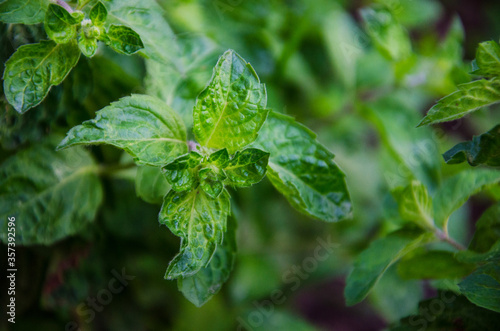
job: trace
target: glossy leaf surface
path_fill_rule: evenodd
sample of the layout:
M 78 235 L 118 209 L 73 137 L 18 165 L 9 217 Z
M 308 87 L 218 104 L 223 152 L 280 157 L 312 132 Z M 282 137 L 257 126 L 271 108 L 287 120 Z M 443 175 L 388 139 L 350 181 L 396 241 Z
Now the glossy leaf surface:
M 105 42 L 112 48 L 119 53 L 127 55 L 133 54 L 144 48 L 144 45 L 139 35 L 133 30 L 127 26 L 111 25 L 108 30 L 106 35 Z
M 224 171 L 228 178 L 227 177 L 226 183 L 230 185 L 242 187 L 248 187 L 261 181 L 265 175 L 270 153 L 254 148 L 249 148 L 239 152 L 237 152 L 230 161 L 228 165 L 224 169 Z
M 209 264 L 193 275 L 188 277 L 183 277 L 178 279 L 178 285 L 179 289 L 187 299 L 198 307 L 202 306 L 211 298 L 218 293 L 222 286 L 228 279 L 233 268 L 236 256 L 236 220 L 232 217 L 228 217 L 227 231 L 222 244 L 218 246 Z
M 172 279 L 190 276 L 196 273 L 202 268 L 206 267 L 210 261 L 218 245 L 221 244 L 226 227 L 227 216 L 230 214 L 230 207 L 229 194 L 225 191 L 216 199 L 211 198 L 201 190 L 195 190 L 179 192 L 172 190 L 165 197 L 163 205 L 159 215 L 159 223 L 165 225 L 171 230 L 173 234 L 182 238 L 180 251 L 170 263 L 165 275 L 165 279 Z
M 103 144 L 109 144 L 123 149 L 131 155 L 138 164 L 161 166 L 168 164 L 177 156 L 187 152 L 186 135 L 184 125 L 172 109 L 158 99 L 143 95 L 133 95 L 121 99 L 104 108 L 96 113 L 96 118 L 85 122 L 71 129 L 64 140 L 59 144 L 58 149 L 63 149 L 74 145 Z
M 230 155 L 256 140 L 257 135 L 267 116 L 268 111 L 266 107 L 267 97 L 265 86 L 260 81 L 252 66 L 232 50 L 228 50 L 220 58 L 214 69 L 212 78 L 209 84 L 199 95 L 193 111 L 194 126 L 193 130 L 198 142 L 203 146 L 220 149 L 226 147 Z
M 202 156 L 196 152 L 192 151 L 177 158 L 173 161 L 162 168 L 162 170 L 167 180 L 175 191 L 184 191 L 193 188 L 198 182 L 198 169 L 194 169 L 201 163 Z
M 200 181 L 200 186 L 203 191 L 208 195 L 213 198 L 217 198 L 220 194 L 224 188 L 224 185 L 222 181 L 226 176 L 222 173 L 216 173 L 213 169 L 209 168 L 204 168 L 199 171 Z
M 77 33 L 77 29 L 76 24 L 81 23 L 77 19 L 72 16 L 66 9 L 58 5 L 54 4 L 50 4 L 48 7 L 47 12 L 45 16 L 44 27 L 46 32 L 50 39 L 51 39 L 58 43 L 67 43 L 71 41 L 76 38 Z
M 52 41 L 42 41 L 37 44 L 30 44 L 19 47 L 6 63 L 3 79 L 4 79 L 4 89 L 6 97 L 9 102 L 18 112 L 23 113 L 40 103 L 46 96 L 52 86 L 60 84 L 76 64 L 80 56 L 80 51 L 75 41 L 65 44 L 57 44 Z
M 422 121 L 417 125 L 419 126 L 455 120 L 471 113 L 483 107 L 489 106 L 494 104 L 500 102 L 500 81 L 496 79 L 490 80 L 479 80 L 457 86 L 459 90 L 439 100 L 437 104 L 432 107 Z
M 103 3 L 99 1 L 92 8 L 90 12 L 89 17 L 93 24 L 97 25 L 101 25 L 106 21 L 107 17 L 107 10 Z
M 343 173 L 333 160 L 334 155 L 316 140 L 316 135 L 304 126 L 298 123 L 291 117 L 272 112 L 260 132 L 255 146 L 270 153 L 267 175 L 273 185 L 284 195 L 294 208 L 308 215 L 331 223 L 351 216 L 351 204 Z

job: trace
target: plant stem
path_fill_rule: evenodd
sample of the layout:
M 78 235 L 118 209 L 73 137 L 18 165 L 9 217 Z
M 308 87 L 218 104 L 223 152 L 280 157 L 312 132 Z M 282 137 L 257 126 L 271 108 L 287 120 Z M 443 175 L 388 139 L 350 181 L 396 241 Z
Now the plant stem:
M 60 0 L 56 0 L 56 3 L 60 6 L 66 9 L 69 13 L 73 13 L 73 10 L 70 5 L 65 2 L 66 1 Z
M 466 248 L 461 244 L 455 241 L 455 240 L 448 236 L 448 234 L 436 228 L 435 231 L 436 236 L 442 241 L 446 242 L 453 246 L 454 247 L 459 250 L 465 250 Z

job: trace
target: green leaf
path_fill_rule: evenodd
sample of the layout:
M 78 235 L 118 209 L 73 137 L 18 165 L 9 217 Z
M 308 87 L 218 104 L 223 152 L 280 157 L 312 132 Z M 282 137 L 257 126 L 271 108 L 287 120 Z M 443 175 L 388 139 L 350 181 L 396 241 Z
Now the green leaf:
M 49 0 L 7 0 L 0 3 L 0 21 L 6 23 L 11 23 L 34 24 L 38 23 L 43 22 L 45 16 L 45 12 L 50 2 Z
M 484 169 L 473 169 L 464 171 L 448 179 L 439 187 L 434 196 L 434 207 L 435 223 L 439 226 L 444 226 L 447 222 L 451 214 L 465 203 L 469 198 L 471 196 L 480 192 L 486 188 L 499 182 L 500 180 L 500 171 Z
M 65 44 L 57 44 L 52 41 L 42 41 L 37 44 L 30 44 L 19 47 L 6 63 L 6 65 L 3 77 L 4 81 L 4 92 L 8 101 L 18 112 L 23 113 L 40 103 L 46 96 L 52 86 L 60 84 L 65 78 L 78 61 L 80 54 L 76 41 Z
M 354 268 L 347 278 L 344 293 L 347 305 L 351 306 L 363 300 L 389 267 L 406 254 L 421 245 L 427 242 L 432 238 L 432 234 L 428 233 L 424 233 L 420 230 L 412 229 L 402 229 L 391 233 L 384 237 L 376 240 L 370 244 L 370 246 L 359 255 L 354 263 Z
M 135 31 L 130 28 L 125 26 L 111 25 L 107 32 L 107 36 L 104 40 L 106 43 L 108 45 L 117 52 L 122 54 L 129 55 L 133 54 L 140 50 L 144 48 L 143 42 L 140 37 Z
M 402 219 L 407 222 L 412 222 L 425 229 L 432 229 L 434 226 L 432 200 L 425 186 L 418 181 L 412 180 L 410 184 L 407 187 L 399 189 L 392 193 L 398 203 L 399 213 Z
M 427 114 L 417 126 L 420 126 L 450 121 L 458 119 L 483 107 L 492 105 L 496 103 L 500 102 L 500 81 L 496 79 L 490 80 L 479 80 L 464 84 L 459 85 L 457 91 L 439 100 L 437 104 L 430 109 Z
M 460 290 L 471 302 L 479 306 L 498 312 L 500 312 L 500 259 L 495 259 L 476 269 L 472 274 L 467 277 L 459 284 Z
M 224 170 L 227 176 L 226 184 L 241 187 L 248 187 L 261 181 L 265 175 L 269 159 L 270 154 L 261 150 L 254 148 L 249 148 L 242 151 L 238 151 L 232 158 L 227 166 Z
M 407 57 L 411 54 L 411 43 L 407 31 L 395 20 L 390 11 L 382 8 L 368 7 L 361 9 L 360 13 L 362 18 L 367 32 L 376 47 L 384 57 L 393 60 L 401 60 Z
M 60 6 L 55 4 L 50 4 L 45 17 L 44 26 L 48 36 L 51 39 L 58 43 L 67 43 L 71 41 L 76 38 L 77 33 L 77 29 L 76 25 L 79 23 L 77 19 L 70 14 L 67 10 Z
M 261 83 L 253 68 L 233 50 L 228 50 L 220 58 L 214 69 L 211 81 L 198 97 L 193 112 L 194 125 L 193 130 L 197 140 L 201 145 L 213 148 L 227 148 L 228 152 L 231 154 L 251 143 L 257 138 L 258 132 L 266 119 L 268 112 L 265 108 L 267 100 L 265 85 Z
M 326 48 L 330 57 L 330 61 L 336 73 L 346 88 L 353 89 L 356 82 L 356 71 L 358 59 L 362 57 L 364 50 L 357 44 L 363 33 L 356 23 L 351 13 L 338 9 L 328 11 L 322 21 L 322 26 L 321 30 Z
M 164 11 L 160 5 L 154 0 L 112 0 L 104 2 L 108 9 L 108 22 L 129 26 L 140 35 L 145 47 L 144 52 L 148 57 L 165 65 L 173 65 L 178 66 L 178 51 L 176 43 L 177 37 L 172 31 L 164 17 Z
M 480 75 L 485 77 L 492 78 L 500 75 L 500 46 L 497 42 L 493 41 L 489 41 L 480 43 L 476 52 L 476 58 L 473 65 L 474 67 L 473 74 Z
M 210 154 L 209 159 L 208 157 L 208 162 L 215 165 L 216 166 L 220 169 L 226 168 L 229 164 L 230 158 L 229 154 L 226 148 L 224 148 Z
M 334 155 L 316 140 L 316 135 L 304 126 L 298 123 L 291 117 L 271 112 L 266 122 L 262 128 L 255 146 L 270 153 L 267 175 L 273 185 L 284 195 L 294 208 L 308 215 L 331 223 L 351 216 L 351 202 L 344 178 L 344 174 L 333 161 Z
M 85 13 L 81 11 L 78 10 L 74 11 L 70 14 L 72 17 L 74 19 L 70 21 L 75 21 L 77 22 L 73 24 L 80 24 L 85 18 Z
M 195 190 L 179 192 L 172 190 L 165 196 L 163 205 L 159 215 L 159 222 L 165 225 L 171 230 L 173 234 L 182 238 L 180 252 L 170 263 L 166 272 L 165 279 L 174 279 L 180 277 L 185 277 L 193 275 L 208 264 L 218 245 L 222 242 L 223 234 L 226 230 L 226 223 L 227 217 L 230 213 L 230 205 L 229 194 L 225 190 L 216 200 L 205 194 L 203 190 Z
M 472 141 L 463 142 L 458 144 L 443 154 L 444 159 L 447 164 L 458 164 L 467 161 L 471 166 L 484 165 L 495 167 L 500 166 L 500 125 L 498 125 L 486 133 L 473 137 Z
M 89 57 L 89 58 L 94 56 L 98 48 L 97 39 L 93 38 L 86 38 L 84 34 L 82 33 L 78 41 L 78 45 L 80 50 L 85 56 Z
M 133 95 L 119 100 L 97 112 L 94 120 L 85 121 L 80 125 L 73 128 L 68 132 L 66 137 L 57 148 L 62 149 L 77 145 L 98 144 L 109 144 L 124 150 L 132 156 L 137 164 L 163 166 L 169 163 L 177 156 L 187 152 L 186 135 L 184 125 L 174 111 L 160 100 L 146 95 Z
M 165 195 L 167 194 L 170 189 L 170 186 L 167 181 L 160 168 L 151 166 L 139 166 L 137 170 L 135 185 L 136 191 L 137 196 L 149 203 L 156 204 L 161 204 Z
M 217 198 L 220 194 L 224 188 L 224 184 L 221 181 L 225 179 L 225 175 L 216 173 L 213 169 L 209 168 L 204 168 L 199 171 L 200 181 L 200 186 L 204 192 L 208 195 L 213 198 Z
M 500 202 L 497 202 L 483 213 L 475 225 L 475 230 L 474 235 L 469 245 L 468 249 L 476 252 L 483 253 L 488 252 L 492 248 L 494 244 L 500 240 Z
M 173 161 L 162 168 L 162 170 L 167 180 L 172 187 L 172 189 L 178 192 L 188 190 L 194 187 L 198 183 L 197 172 L 196 174 L 197 169 L 194 169 L 202 162 L 202 156 L 196 152 L 192 151 L 189 153 L 181 156 L 177 158 Z
M 48 245 L 68 236 L 76 234 L 95 218 L 97 210 L 102 201 L 103 195 L 102 187 L 97 174 L 98 167 L 94 162 L 90 154 L 81 148 L 60 152 L 54 152 L 55 140 L 50 138 L 42 144 L 35 145 L 30 149 L 19 152 L 5 161 L 0 167 L 0 235 L 0 239 L 4 242 L 8 242 L 6 229 L 8 217 L 16 217 L 16 244 L 21 245 L 41 244 Z
M 397 266 L 398 274 L 404 279 L 445 279 L 443 278 L 455 279 L 463 277 L 469 274 L 473 270 L 473 266 L 459 261 L 455 258 L 453 253 L 448 251 L 428 251 L 421 249 L 423 250 L 418 250 L 413 254 L 409 254 L 400 260 Z
M 219 292 L 222 286 L 228 279 L 233 267 L 236 255 L 236 220 L 232 217 L 228 217 L 227 228 L 222 244 L 218 246 L 209 264 L 205 267 L 201 269 L 195 274 L 191 276 L 183 278 L 178 278 L 178 288 L 188 300 L 198 307 L 202 306 L 216 294 Z
M 107 10 L 103 3 L 99 1 L 92 8 L 90 12 L 89 17 L 93 24 L 96 25 L 103 25 L 105 22 L 107 18 Z

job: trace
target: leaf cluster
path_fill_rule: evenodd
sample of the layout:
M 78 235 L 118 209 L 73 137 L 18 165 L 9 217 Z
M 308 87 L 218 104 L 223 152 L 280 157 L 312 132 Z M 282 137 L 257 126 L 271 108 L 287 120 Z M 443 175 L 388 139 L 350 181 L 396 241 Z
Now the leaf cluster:
M 392 120 L 386 103 L 381 106 L 371 105 L 364 108 L 368 119 L 374 123 L 392 158 L 409 174 L 400 182 L 390 183 L 393 205 L 397 211 L 393 216 L 397 221 L 396 230 L 388 231 L 370 244 L 355 260 L 353 269 L 347 278 L 344 294 L 348 305 L 358 304 L 375 288 L 382 276 L 394 269 L 402 280 L 428 279 L 435 280 L 448 280 L 455 284 L 455 291 L 477 306 L 500 312 L 498 305 L 499 275 L 497 268 L 500 237 L 495 230 L 499 219 L 498 202 L 485 212 L 477 222 L 474 238 L 467 247 L 452 238 L 449 231 L 449 223 L 458 210 L 463 207 L 470 197 L 481 192 L 497 190 L 500 180 L 500 172 L 490 169 L 466 169 L 450 175 L 436 186 L 429 184 L 436 180 L 429 180 L 416 171 L 414 165 L 407 161 L 406 154 L 396 148 L 402 143 L 393 140 L 396 125 L 389 126 Z M 455 120 L 483 107 L 492 105 L 500 101 L 498 82 L 500 55 L 500 46 L 494 41 L 480 43 L 473 65 L 472 74 L 487 78 L 459 85 L 457 91 L 441 99 L 428 113 L 418 126 Z M 419 61 L 418 55 L 412 54 L 412 47 L 404 28 L 396 19 L 397 13 L 388 6 L 377 5 L 363 9 L 361 13 L 368 36 L 378 52 L 393 63 L 396 69 L 395 75 L 412 73 L 410 68 Z M 458 144 L 443 155 L 447 164 L 455 164 L 467 161 L 472 166 L 485 165 L 498 168 L 498 126 L 479 136 L 470 141 Z M 413 157 L 423 157 L 413 151 Z M 407 325 L 407 319 L 401 325 Z
M 129 55 L 133 54 L 144 48 L 142 41 L 139 35 L 129 27 L 122 25 L 107 24 L 108 11 L 103 3 L 99 1 L 86 13 L 83 8 L 73 9 L 68 5 L 63 6 L 45 1 L 29 1 L 25 5 L 18 1 L 8 0 L 0 5 L 0 21 L 11 23 L 20 23 L 31 24 L 43 21 L 45 30 L 50 40 L 19 47 L 6 63 L 3 76 L 5 96 L 10 104 L 21 114 L 41 103 L 47 95 L 52 86 L 59 85 L 67 76 L 78 61 L 82 52 L 87 57 L 95 56 L 98 46 L 98 41 L 102 41 L 118 53 Z
M 382 317 L 391 322 L 414 312 L 426 286 L 446 290 L 438 296 L 456 295 L 455 303 L 446 302 L 445 313 L 430 321 L 425 313 L 436 301 L 421 301 L 418 314 L 401 320 L 394 329 L 411 329 L 423 321 L 432 328 L 494 329 L 498 312 L 499 175 L 497 170 L 445 165 L 438 156 L 447 147 L 429 127 L 414 128 L 424 107 L 440 96 L 459 90 L 438 102 L 423 122 L 453 119 L 498 101 L 498 43 L 481 43 L 472 72 L 487 78 L 471 82 L 463 61 L 464 32 L 458 16 L 452 18 L 446 32 L 438 36 L 429 26 L 439 23 L 441 6 L 434 0 L 408 1 L 374 0 L 375 4 L 360 10 L 361 25 L 349 13 L 353 6 L 330 1 L 252 2 L 191 1 L 187 2 L 144 0 L 68 1 L 75 9 L 45 1 L 0 0 L 0 18 L 11 31 L 20 31 L 13 46 L 35 41 L 39 48 L 19 47 L 9 67 L 9 87 L 22 110 L 39 103 L 39 107 L 21 117 L 1 98 L 0 105 L 11 112 L 2 117 L 1 145 L 29 147 L 19 152 L 10 147 L 0 168 L 0 214 L 19 218 L 18 239 L 22 245 L 48 245 L 61 251 L 78 240 L 90 241 L 104 259 L 134 267 L 148 286 L 131 294 L 144 307 L 176 305 L 165 311 L 173 329 L 234 328 L 234 321 L 256 301 L 296 280 L 305 285 L 345 273 L 358 252 L 345 289 L 346 302 L 352 306 L 367 297 Z M 498 167 L 498 126 L 491 130 L 444 153 L 446 162 Z M 306 277 L 284 266 L 310 260 L 301 255 L 312 250 L 311 240 L 328 236 L 343 247 L 332 252 Z M 302 329 L 300 321 L 277 310 L 263 322 L 263 329 Z M 88 284 L 70 272 L 61 290 L 76 304 L 87 296 L 88 289 L 74 295 L 74 283 Z M 478 202 L 491 205 L 476 221 L 472 241 L 466 221 L 477 214 L 468 208 Z M 172 258 L 164 277 L 176 280 L 178 290 L 201 310 L 184 301 L 174 285 L 157 277 L 167 258 Z M 236 270 L 224 296 L 215 296 L 231 276 L 237 253 L 236 236 L 242 237 Z M 67 299 L 55 291 L 49 295 L 49 310 Z M 475 115 L 472 127 L 486 131 L 492 124 Z M 29 29 L 47 31 L 50 41 L 29 37 Z M 354 221 L 334 224 L 302 222 L 305 216 L 333 223 L 351 217 Z M 234 51 L 220 47 L 228 44 L 253 62 L 253 67 Z M 150 221 L 155 218 L 170 230 L 171 237 Z M 143 58 L 120 56 L 139 51 Z M 10 47 L 0 51 L 6 62 Z M 363 305 L 349 309 L 364 314 Z M 286 200 L 299 214 L 281 204 Z M 67 133 L 64 140 L 53 132 Z M 143 319 L 139 309 L 133 317 Z M 109 46 L 96 50 L 100 42 Z M 293 118 L 315 129 L 316 133 Z M 351 197 L 356 207 L 353 215 Z
M 498 80 L 500 75 L 500 45 L 495 41 L 487 41 L 479 44 L 476 53 L 476 57 L 472 62 L 472 69 L 471 74 L 484 77 L 484 78 L 465 84 L 459 85 L 457 91 L 439 100 L 437 104 L 433 106 L 418 126 L 433 124 L 455 120 L 472 113 L 482 108 L 492 106 L 500 101 L 500 85 Z M 498 134 L 498 125 L 486 133 L 473 137 L 472 141 L 463 142 L 456 145 L 443 154 L 446 163 L 451 164 L 457 164 L 467 161 L 471 166 L 484 165 L 495 167 L 499 166 L 498 152 L 500 149 L 500 143 L 497 138 Z
M 234 245 L 225 246 L 225 240 L 234 241 L 234 230 L 228 233 L 227 221 L 231 214 L 230 197 L 225 187 L 249 187 L 261 181 L 267 172 L 272 172 L 272 182 L 299 211 L 326 221 L 337 221 L 350 216 L 351 206 L 343 174 L 333 161 L 333 155 L 316 141 L 313 133 L 287 116 L 271 113 L 266 107 L 267 95 L 265 87 L 251 66 L 233 50 L 228 50 L 218 60 L 209 83 L 199 95 L 193 108 L 193 129 L 197 142 L 186 142 L 187 130 L 177 113 L 159 99 L 144 95 L 127 96 L 96 113 L 97 117 L 71 129 L 57 148 L 62 150 L 75 145 L 109 144 L 122 149 L 131 155 L 137 164 L 160 169 L 170 189 L 164 196 L 158 221 L 182 239 L 180 251 L 169 264 L 165 275 L 167 279 L 179 279 L 179 287 L 188 298 L 199 306 L 211 297 L 227 278 L 232 265 Z M 196 295 L 185 287 L 198 276 L 208 283 L 215 281 L 211 278 L 214 267 L 226 276 L 216 278 L 218 283 L 204 289 L 196 288 Z M 145 192 L 150 181 L 142 170 L 138 177 L 138 194 L 152 201 L 158 200 Z M 158 195 L 168 186 L 160 184 Z M 273 134 L 282 131 L 288 139 Z M 221 267 L 219 259 L 223 257 L 226 265 Z M 154 170 L 150 175 L 159 176 Z

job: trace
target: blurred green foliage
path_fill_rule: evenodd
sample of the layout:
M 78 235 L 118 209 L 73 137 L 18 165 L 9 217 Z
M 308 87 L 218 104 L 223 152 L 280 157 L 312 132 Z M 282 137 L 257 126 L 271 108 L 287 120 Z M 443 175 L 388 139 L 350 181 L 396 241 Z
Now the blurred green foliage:
M 92 59 L 82 57 L 61 85 L 52 87 L 44 102 L 20 116 L 6 100 L 3 89 L 0 99 L 0 162 L 20 154 L 55 135 L 63 134 L 82 121 L 94 118 L 95 112 L 132 93 L 145 93 L 160 98 L 177 111 L 189 129 L 193 126 L 191 112 L 197 96 L 208 81 L 218 56 L 226 49 L 234 49 L 253 66 L 268 90 L 267 108 L 290 115 L 317 133 L 317 140 L 335 154 L 335 161 L 344 172 L 353 205 L 353 219 L 337 223 L 322 223 L 295 211 L 267 179 L 250 189 L 231 190 L 233 215 L 237 221 L 237 252 L 233 272 L 223 289 L 200 309 L 184 298 L 174 282 L 164 280 L 165 265 L 178 253 L 179 238 L 159 227 L 157 217 L 163 195 L 170 185 L 150 166 L 128 168 L 131 159 L 113 147 L 97 146 L 87 150 L 101 167 L 121 170 L 101 173 L 104 197 L 95 218 L 70 236 L 49 246 L 18 246 L 16 251 L 17 277 L 17 317 L 15 325 L 0 324 L 0 328 L 54 330 L 76 325 L 85 330 L 233 330 L 239 327 L 254 330 L 327 330 L 331 329 L 366 330 L 388 327 L 392 330 L 444 329 L 493 330 L 500 320 L 498 312 L 498 209 L 498 171 L 472 168 L 466 163 L 448 165 L 440 155 L 456 144 L 486 132 L 500 122 L 498 103 L 449 124 L 416 128 L 419 121 L 436 100 L 454 92 L 459 84 L 472 84 L 471 70 L 490 68 L 491 59 L 470 64 L 479 42 L 500 38 L 499 3 L 477 2 L 386 0 L 349 2 L 337 1 L 150 0 L 105 1 L 110 22 L 127 24 L 140 35 L 146 50 L 138 53 L 143 56 L 125 56 L 100 46 Z M 0 1 L 0 58 L 3 64 L 19 46 L 47 39 L 43 24 L 27 25 L 13 24 L 7 14 L 15 0 Z M 424 223 L 430 214 L 457 245 L 470 247 L 459 253 L 448 242 L 433 242 L 407 256 L 398 264 L 391 265 L 408 244 L 408 237 L 398 238 L 401 227 L 423 242 L 420 229 L 406 228 L 409 222 Z M 343 286 L 328 286 L 344 280 L 354 265 L 370 266 L 378 270 L 366 302 L 346 309 L 343 297 Z M 106 304 L 90 318 L 88 298 L 97 298 L 122 269 L 134 278 Z M 399 250 L 387 261 L 376 260 L 378 252 L 390 249 L 383 243 L 390 240 Z M 496 288 L 496 292 L 484 291 L 475 280 L 490 274 L 488 285 Z M 443 278 L 441 284 L 414 279 Z M 27 24 L 43 22 L 31 13 Z M 0 194 L 9 194 L 3 181 Z M 407 213 L 425 217 L 410 220 Z M 411 183 L 426 191 L 409 189 Z M 429 261 L 441 265 L 427 268 Z M 336 243 L 325 249 L 323 242 Z M 2 243 L 2 260 L 7 247 Z M 471 275 L 461 278 L 475 267 Z

